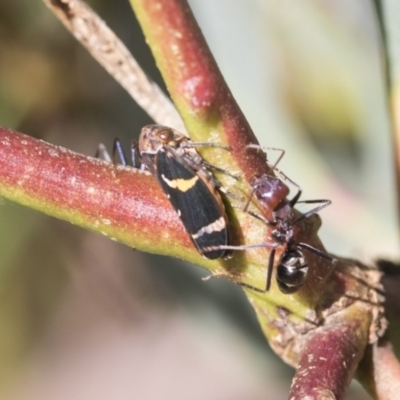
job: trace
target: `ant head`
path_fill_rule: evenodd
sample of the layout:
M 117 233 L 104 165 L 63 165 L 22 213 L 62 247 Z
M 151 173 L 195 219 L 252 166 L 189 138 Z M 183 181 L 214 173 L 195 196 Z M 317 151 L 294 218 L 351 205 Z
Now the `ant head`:
M 277 269 L 277 280 L 278 286 L 281 291 L 286 294 L 290 294 L 296 292 L 304 283 L 306 279 L 308 271 L 308 265 L 303 254 L 299 249 L 295 248 L 292 249 L 288 248 L 283 254 L 279 262 Z

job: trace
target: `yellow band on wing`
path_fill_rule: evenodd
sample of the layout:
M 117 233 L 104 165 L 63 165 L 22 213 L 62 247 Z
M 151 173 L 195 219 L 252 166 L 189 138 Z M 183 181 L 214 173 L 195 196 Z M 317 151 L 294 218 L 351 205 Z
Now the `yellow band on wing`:
M 196 175 L 191 178 L 186 180 L 184 179 L 176 179 L 170 180 L 165 177 L 165 175 L 161 174 L 162 179 L 168 184 L 171 188 L 180 190 L 181 192 L 185 192 L 189 190 L 194 187 L 197 182 L 199 178 L 197 175 Z

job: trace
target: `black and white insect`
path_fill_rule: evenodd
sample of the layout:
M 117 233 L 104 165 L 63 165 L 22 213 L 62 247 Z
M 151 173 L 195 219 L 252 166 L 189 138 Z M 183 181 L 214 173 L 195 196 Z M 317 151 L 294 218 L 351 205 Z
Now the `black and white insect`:
M 206 146 L 217 147 L 228 149 L 228 147 L 206 142 L 193 142 L 186 136 L 171 128 L 159 125 L 149 125 L 142 128 L 138 144 L 132 144 L 132 163 L 134 167 L 148 170 L 155 177 L 177 213 L 190 237 L 200 254 L 209 259 L 226 258 L 231 256 L 232 250 L 222 247 L 230 245 L 230 236 L 225 208 L 219 191 L 220 183 L 212 176 L 211 169 L 234 176 L 221 169 L 206 163 L 196 151 L 195 147 Z M 124 165 L 128 164 L 120 143 L 117 139 L 114 144 L 114 162 L 116 153 Z M 98 155 L 107 159 L 104 146 L 99 147 Z M 215 250 L 204 252 L 203 248 L 215 247 Z
M 306 250 L 335 264 L 336 259 L 328 254 L 306 243 L 298 242 L 294 236 L 294 226 L 300 222 L 312 216 L 331 204 L 329 199 L 299 201 L 302 191 L 300 187 L 275 167 L 276 165 L 267 165 L 279 176 L 274 176 L 270 174 L 265 174 L 255 180 L 251 193 L 246 204 L 243 209 L 273 228 L 272 237 L 275 243 L 269 243 L 253 245 L 233 246 L 224 246 L 223 249 L 238 250 L 248 250 L 254 248 L 268 247 L 272 248 L 268 262 L 266 288 L 262 289 L 232 279 L 223 274 L 218 276 L 224 276 L 242 286 L 264 293 L 270 289 L 273 268 L 275 260 L 276 248 L 286 243 L 286 247 L 277 263 L 276 278 L 279 289 L 286 294 L 294 293 L 302 287 L 307 277 L 309 266 L 302 250 Z M 270 220 L 247 210 L 253 195 L 257 198 L 263 207 L 270 211 L 271 216 Z M 294 206 L 299 203 L 316 204 L 321 204 L 298 217 L 294 212 Z M 288 182 L 297 188 L 297 192 L 291 200 L 286 199 L 291 191 L 284 181 Z M 284 153 L 282 149 L 282 155 L 278 158 L 279 162 Z M 252 149 L 259 147 L 251 144 Z

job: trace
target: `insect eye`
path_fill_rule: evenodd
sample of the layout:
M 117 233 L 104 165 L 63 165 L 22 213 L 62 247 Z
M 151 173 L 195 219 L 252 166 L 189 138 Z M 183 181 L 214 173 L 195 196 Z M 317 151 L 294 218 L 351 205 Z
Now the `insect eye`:
M 168 142 L 172 140 L 172 132 L 169 130 L 163 130 L 158 133 L 158 138 L 164 142 Z

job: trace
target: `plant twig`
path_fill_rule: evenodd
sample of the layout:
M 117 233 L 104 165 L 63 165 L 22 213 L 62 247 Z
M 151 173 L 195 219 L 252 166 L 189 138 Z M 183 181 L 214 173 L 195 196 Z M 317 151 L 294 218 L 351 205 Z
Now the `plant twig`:
M 174 102 L 192 139 L 202 141 L 209 140 L 228 144 L 232 150 L 223 159 L 217 155 L 213 156 L 212 152 L 203 153 L 208 161 L 228 170 L 240 170 L 243 175 L 245 181 L 250 182 L 254 177 L 262 174 L 266 169 L 265 161 L 261 152 L 245 150 L 248 143 L 258 143 L 246 119 L 233 97 L 210 51 L 199 27 L 186 1 L 168 0 L 149 1 L 143 0 L 130 0 L 133 8 L 146 37 L 148 43 Z M 243 189 L 247 194 L 250 188 L 243 184 Z
M 290 392 L 289 398 L 293 400 L 310 399 L 310 400 L 327 399 L 338 400 L 343 399 L 366 346 L 368 342 L 368 331 L 371 321 L 362 310 L 362 305 L 349 307 L 342 312 L 351 314 L 350 318 L 339 313 L 326 324 L 312 333 L 303 350 Z
M 150 79 L 143 71 L 127 48 L 98 15 L 85 3 L 80 0 L 43 0 L 44 2 L 74 36 L 90 53 L 132 97 L 148 114 L 158 124 L 170 126 L 184 133 L 185 128 L 180 117 L 172 103 L 165 95 L 155 82 Z

